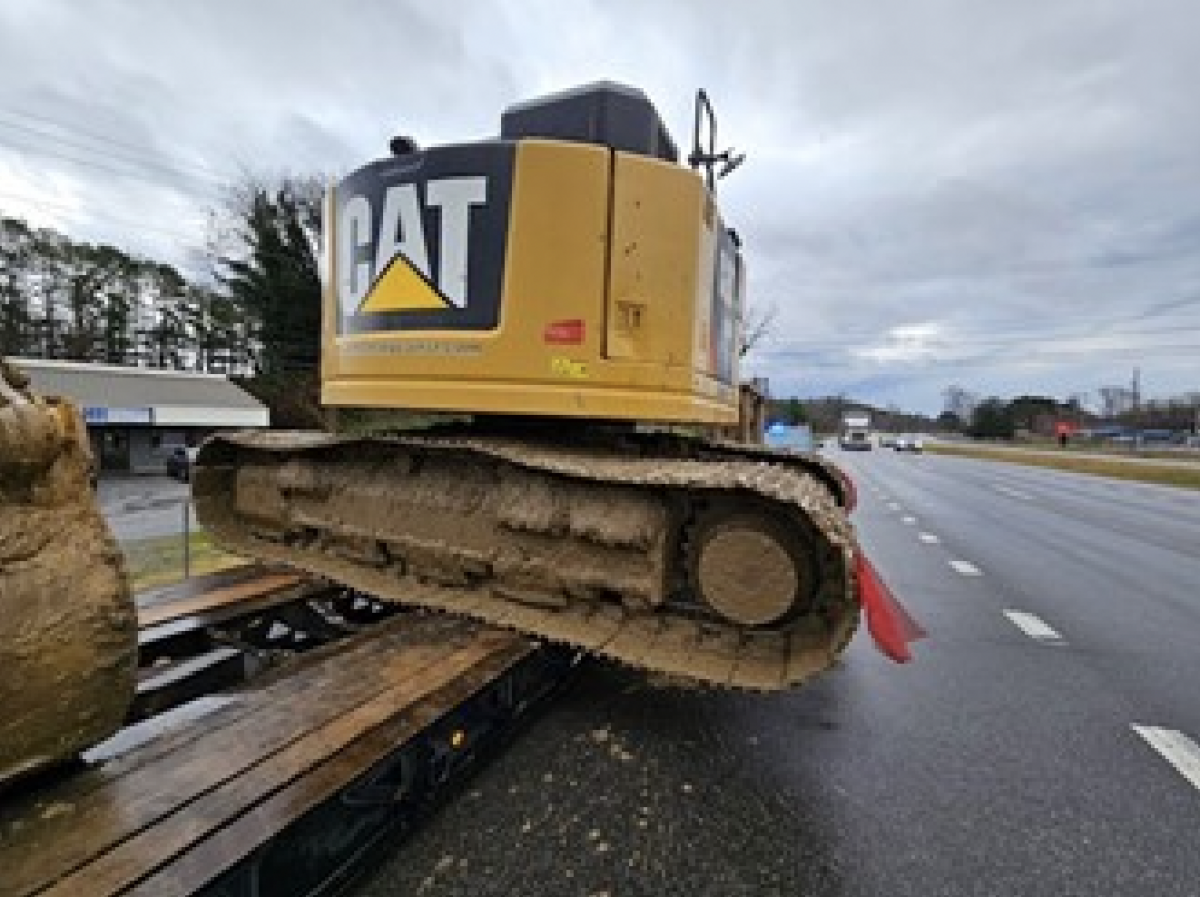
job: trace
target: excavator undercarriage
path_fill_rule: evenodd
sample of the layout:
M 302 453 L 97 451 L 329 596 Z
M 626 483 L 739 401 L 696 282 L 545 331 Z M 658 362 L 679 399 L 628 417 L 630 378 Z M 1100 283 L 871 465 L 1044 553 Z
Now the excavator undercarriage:
M 829 666 L 853 633 L 859 614 L 852 539 L 840 475 L 819 459 L 665 433 L 579 431 L 569 439 L 560 428 L 539 438 L 466 431 L 362 439 L 313 433 L 247 433 L 215 438 L 201 450 L 193 488 L 199 520 L 232 550 L 302 568 L 397 601 L 445 610 L 585 648 L 629 664 L 718 684 L 773 690 L 797 684 Z

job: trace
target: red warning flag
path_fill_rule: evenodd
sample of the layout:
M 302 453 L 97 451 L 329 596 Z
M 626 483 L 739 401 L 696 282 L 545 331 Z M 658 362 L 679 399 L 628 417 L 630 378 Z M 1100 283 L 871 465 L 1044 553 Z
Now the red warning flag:
M 927 635 L 926 631 L 914 620 L 896 599 L 861 551 L 857 551 L 856 569 L 861 601 L 866 617 L 868 630 L 880 651 L 896 662 L 903 663 L 911 660 L 910 643 Z

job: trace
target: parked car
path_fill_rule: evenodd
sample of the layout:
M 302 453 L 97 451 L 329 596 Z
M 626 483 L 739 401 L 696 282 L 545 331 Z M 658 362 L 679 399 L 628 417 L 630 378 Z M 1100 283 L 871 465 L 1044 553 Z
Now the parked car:
M 183 482 L 188 482 L 190 478 L 190 469 L 198 453 L 198 448 L 192 447 L 177 446 L 169 453 L 166 463 L 166 470 L 168 475 Z
M 919 453 L 923 451 L 923 442 L 920 437 L 911 435 L 902 435 L 896 437 L 893 443 L 893 447 L 895 451 L 900 452 L 909 451 L 907 452 Z

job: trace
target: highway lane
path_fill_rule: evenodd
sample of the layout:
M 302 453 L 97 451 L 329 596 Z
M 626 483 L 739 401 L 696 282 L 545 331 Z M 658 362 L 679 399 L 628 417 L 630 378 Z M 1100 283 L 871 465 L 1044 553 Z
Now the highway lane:
M 847 462 L 861 484 L 881 489 L 900 521 L 912 516 L 917 533 L 933 531 L 949 559 L 968 562 L 981 570 L 994 606 L 1035 614 L 1102 670 L 1110 687 L 1142 702 L 1145 712 L 1167 714 L 1200 735 L 1200 652 L 1197 648 L 1200 613 L 1200 495 L 1192 492 L 989 462 L 934 456 L 914 457 L 882 452 Z
M 922 895 L 1192 895 L 1200 894 L 1200 859 L 1192 843 L 1200 825 L 1200 784 L 1186 779 L 1186 742 L 1131 728 L 1136 723 L 1200 738 L 1195 650 L 1196 555 L 1185 537 L 1150 520 L 1161 498 L 1135 488 L 1128 496 L 1129 513 L 1100 520 L 1107 485 L 1031 478 L 1005 467 L 877 452 L 846 457 L 863 493 L 855 524 L 877 567 L 930 633 L 910 666 L 890 664 L 861 632 L 838 668 L 803 689 L 771 696 L 659 687 L 645 677 L 600 663 L 409 842 L 394 846 L 358 894 Z M 1019 616 L 1035 638 L 1004 612 L 1023 612 L 1053 624 L 1054 640 Z M 1142 529 L 1146 536 L 1130 547 L 1123 532 Z M 1193 521 L 1193 505 L 1180 502 L 1181 515 Z

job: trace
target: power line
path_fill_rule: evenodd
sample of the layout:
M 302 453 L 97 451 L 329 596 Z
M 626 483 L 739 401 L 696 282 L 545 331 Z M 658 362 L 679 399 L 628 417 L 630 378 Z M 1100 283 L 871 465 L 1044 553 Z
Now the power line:
M 144 148 L 98 132 L 25 111 L 0 109 L 0 131 L 16 132 L 56 145 L 38 151 L 75 164 L 147 183 L 143 173 L 146 168 L 215 185 L 216 170 L 205 166 L 177 165 L 146 157 Z M 948 334 L 940 338 L 950 348 L 1005 348 L 1018 344 L 1043 343 L 1056 339 L 1099 339 L 1189 333 L 1200 328 L 1188 321 L 1170 327 L 1114 329 L 1112 325 L 1146 320 L 1147 314 L 1086 324 L 1088 332 L 1060 332 L 1065 324 L 991 326 L 987 334 Z M 788 357 L 814 350 L 846 348 L 848 338 L 884 339 L 883 352 L 891 346 L 903 348 L 907 338 L 865 329 L 841 333 L 826 339 L 799 337 L 769 340 L 763 348 L 774 357 Z M 182 248 L 207 252 L 209 247 L 197 244 L 208 235 L 125 219 L 105 211 L 87 210 L 88 216 L 140 231 L 150 231 L 190 242 Z M 1005 275 L 1046 276 L 1072 271 L 1094 270 L 1061 266 L 1038 266 L 964 273 L 944 272 L 923 276 L 919 279 L 948 279 L 956 277 L 996 277 Z M 1073 355 L 1097 351 L 1108 357 L 1119 351 L 1160 351 L 1163 347 L 1152 344 L 1140 347 L 1082 348 L 1067 350 Z M 12 198 L 74 212 L 78 208 L 49 200 L 10 193 L 0 193 Z M 1162 259 L 1128 259 L 1127 264 L 1152 264 Z M 28 120 L 64 133 L 51 133 L 28 124 Z M 86 139 L 106 144 L 118 150 L 89 146 Z M 63 150 L 74 148 L 89 154 L 85 159 Z M 1174 302 L 1176 306 L 1194 301 L 1200 302 L 1200 297 Z M 30 147 L 18 144 L 17 149 L 29 153 Z M 119 167 L 104 164 L 107 160 Z
M 789 288 L 797 284 L 812 288 L 824 295 L 840 294 L 861 295 L 864 289 L 881 285 L 894 286 L 956 280 L 989 281 L 1000 279 L 1021 279 L 1078 275 L 1111 275 L 1112 270 L 1164 264 L 1172 261 L 1193 262 L 1200 247 L 1190 247 L 1176 243 L 1171 254 L 1091 263 L 1077 262 L 1060 264 L 1018 265 L 999 266 L 992 264 L 981 265 L 969 270 L 946 270 L 904 274 L 882 274 L 868 278 L 863 277 L 860 269 L 845 273 L 840 272 L 823 277 L 812 276 L 799 280 L 789 280 Z
M 102 219 L 112 223 L 120 224 L 136 230 L 145 231 L 150 231 L 180 238 L 194 239 L 197 235 L 195 232 L 179 230 L 155 225 L 146 224 L 144 220 L 135 220 L 123 218 L 104 211 L 98 211 L 90 209 L 82 210 L 74 205 L 40 197 L 34 197 L 0 190 L 0 197 L 5 197 L 34 205 L 60 209 L 64 211 L 75 212 L 82 212 L 89 217 Z
M 1030 350 L 1017 357 L 992 353 L 971 357 L 959 357 L 947 358 L 934 355 L 908 359 L 878 360 L 847 353 L 837 358 L 795 358 L 797 366 L 803 368 L 837 369 L 870 365 L 904 368 L 914 364 L 926 367 L 977 367 L 993 365 L 1032 364 L 1077 361 L 1088 356 L 1098 356 L 1095 360 L 1100 363 L 1122 360 L 1145 362 L 1149 352 L 1160 358 L 1192 360 L 1197 352 L 1195 343 L 1113 348 L 1099 353 L 1095 349 L 1067 350 Z
M 179 248 L 185 251 L 198 251 L 215 259 L 215 255 L 207 243 L 207 234 L 172 229 L 123 218 L 104 212 L 88 209 L 86 213 L 88 217 L 97 218 L 136 230 L 158 233 L 184 240 L 200 242 L 183 243 Z M 76 207 L 66 203 L 26 196 L 5 191 L 0 191 L 0 196 L 72 212 L 80 211 Z M 258 254 L 265 258 L 286 261 L 294 260 L 292 256 L 259 249 Z M 72 239 L 65 234 L 61 234 L 65 239 Z
M 143 183 L 154 183 L 139 169 L 147 167 L 154 167 L 166 173 L 185 178 L 192 184 L 206 189 L 190 191 L 216 198 L 218 185 L 215 181 L 210 181 L 206 184 L 192 175 L 188 175 L 164 165 L 137 162 L 103 154 L 94 154 L 83 157 L 55 147 L 32 147 L 10 139 L 1 139 L 0 144 L 19 153 L 35 152 L 42 156 L 47 156 L 85 168 L 92 169 Z M 107 164 L 109 160 L 117 164 Z
M 1009 334 L 1018 336 L 1053 337 L 1065 328 L 1084 327 L 1089 331 L 1086 336 L 1102 337 L 1107 334 L 1102 328 L 1163 319 L 1170 320 L 1182 314 L 1191 314 L 1190 310 L 1180 311 L 1181 307 L 1196 302 L 1200 307 L 1200 292 L 1193 296 L 1182 297 L 1132 314 L 1107 317 L 1101 320 L 1081 320 L 1077 315 L 1068 320 L 983 323 L 989 335 Z M 836 343 L 855 338 L 870 339 L 889 339 L 895 342 L 920 339 L 922 334 L 915 332 L 910 336 L 898 331 L 913 330 L 930 324 L 937 325 L 937 321 L 919 321 L 910 323 L 894 324 L 882 332 L 878 325 L 869 327 L 838 328 L 837 333 L 826 337 L 768 337 L 773 344 L 796 345 Z M 965 338 L 971 338 L 970 334 L 948 332 L 931 337 L 955 341 Z M 1191 321 L 1185 320 L 1169 326 L 1174 330 L 1181 325 L 1186 329 L 1192 326 Z
M 178 172 L 193 172 L 197 177 L 218 180 L 225 178 L 225 173 L 203 163 L 185 162 L 178 161 L 166 163 L 159 159 L 147 155 L 145 145 L 120 140 L 108 134 L 83 127 L 76 123 L 68 123 L 43 115 L 22 110 L 0 108 L 0 124 L 34 134 L 72 143 L 92 151 L 95 149 L 80 142 L 80 137 L 84 140 L 106 144 L 121 150 L 123 155 L 131 155 L 155 165 L 165 165 Z M 47 126 L 54 131 L 47 133 Z M 38 128 L 28 123 L 33 122 Z
M 1043 331 L 997 336 L 974 334 L 949 335 L 926 341 L 917 340 L 884 342 L 866 346 L 853 340 L 836 338 L 790 342 L 779 348 L 769 341 L 760 346 L 762 353 L 777 358 L 800 357 L 814 353 L 843 350 L 884 355 L 909 351 L 920 353 L 951 353 L 961 349 L 997 349 L 1051 345 L 1062 342 L 1087 342 L 1092 344 L 1073 347 L 1062 347 L 1064 351 L 1105 355 L 1117 350 L 1147 351 L 1155 349 L 1159 344 L 1152 340 L 1139 340 L 1135 346 L 1108 346 L 1095 344 L 1105 340 L 1135 340 L 1140 337 L 1197 335 L 1197 341 L 1193 346 L 1193 351 L 1200 343 L 1200 322 L 1148 328 L 1111 329 L 1103 333 L 1047 333 Z

